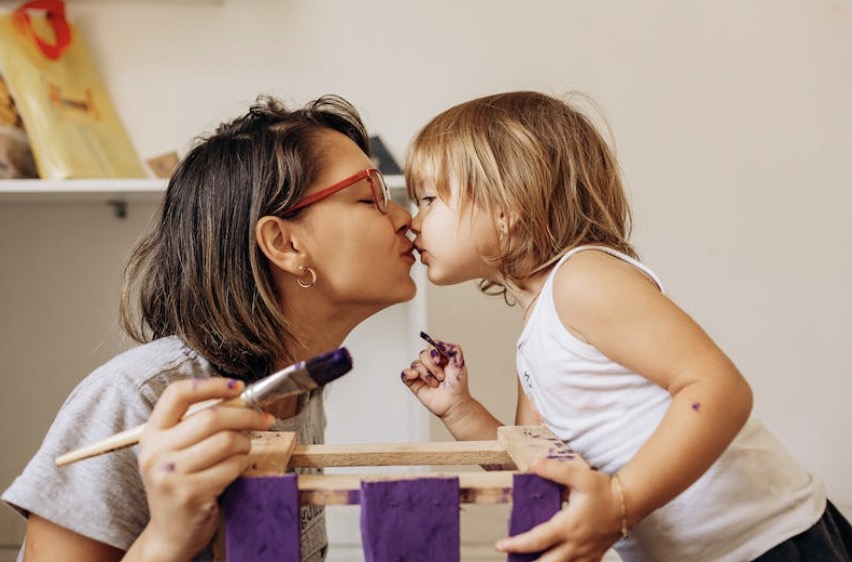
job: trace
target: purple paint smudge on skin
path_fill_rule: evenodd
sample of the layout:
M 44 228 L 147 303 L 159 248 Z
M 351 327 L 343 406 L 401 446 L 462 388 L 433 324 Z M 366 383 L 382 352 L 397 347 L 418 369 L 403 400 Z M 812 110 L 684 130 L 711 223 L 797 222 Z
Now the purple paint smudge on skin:
M 233 390 L 233 389 L 237 387 L 239 383 L 239 381 L 235 379 L 229 379 L 227 384 L 228 388 Z
M 171 462 L 167 462 L 169 463 L 163 463 L 161 466 L 161 470 L 165 472 L 174 472 L 176 469 L 176 464 Z
M 701 406 L 702 405 L 698 402 L 694 402 L 692 405 L 692 409 L 696 411 L 696 412 L 700 410 Z

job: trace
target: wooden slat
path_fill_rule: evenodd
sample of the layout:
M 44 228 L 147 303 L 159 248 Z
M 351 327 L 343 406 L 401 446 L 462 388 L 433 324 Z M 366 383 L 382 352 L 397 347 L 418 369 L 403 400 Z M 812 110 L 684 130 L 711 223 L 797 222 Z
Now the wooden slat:
M 502 445 L 496 441 L 462 441 L 451 442 L 337 445 L 297 445 L 290 459 L 290 466 L 297 467 L 387 466 L 434 465 L 500 465 L 511 464 L 511 459 Z
M 491 472 L 450 472 L 419 474 L 395 474 L 299 475 L 298 484 L 300 492 L 300 504 L 305 505 L 355 505 L 360 503 L 361 481 L 399 480 L 421 478 L 451 477 L 455 476 L 459 478 L 461 503 L 494 504 L 511 502 L 512 482 L 513 471 L 495 471 Z
M 534 460 L 541 458 L 548 458 L 566 461 L 575 460 L 585 463 L 583 459 L 570 447 L 544 426 L 503 426 L 498 428 L 498 439 L 520 471 L 527 471 Z
M 262 476 L 281 475 L 285 473 L 293 451 L 296 445 L 296 434 L 292 432 L 251 432 L 251 449 L 249 455 L 249 467 L 242 475 L 247 476 Z

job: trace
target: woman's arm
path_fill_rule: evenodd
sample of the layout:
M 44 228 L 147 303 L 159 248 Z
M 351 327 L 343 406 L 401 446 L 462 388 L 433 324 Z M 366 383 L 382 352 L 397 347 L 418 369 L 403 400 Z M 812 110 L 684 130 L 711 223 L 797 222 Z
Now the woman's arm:
M 28 518 L 24 547 L 25 551 L 24 562 L 75 560 L 84 560 L 88 562 L 116 562 L 121 560 L 124 555 L 124 551 L 97 541 L 76 533 L 58 525 L 35 514 L 30 514 Z
M 149 523 L 127 552 L 86 537 L 33 514 L 27 520 L 25 562 L 68 562 L 84 560 L 90 562 L 136 561 L 141 562 L 187 562 L 211 541 L 218 522 L 218 498 L 227 486 L 247 468 L 250 440 L 245 431 L 269 429 L 274 420 L 271 416 L 247 408 L 213 407 L 181 420 L 189 407 L 194 403 L 214 398 L 233 399 L 243 390 L 243 383 L 219 377 L 178 381 L 169 385 L 156 404 L 139 443 L 139 467 L 144 484 L 150 515 Z

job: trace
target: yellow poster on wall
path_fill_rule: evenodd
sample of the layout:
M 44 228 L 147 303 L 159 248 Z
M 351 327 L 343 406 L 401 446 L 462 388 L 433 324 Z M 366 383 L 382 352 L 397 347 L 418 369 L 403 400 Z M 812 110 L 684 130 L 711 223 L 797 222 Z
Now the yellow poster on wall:
M 64 3 L 60 0 L 31 0 L 10 13 L 0 14 L 0 69 L 25 125 L 40 177 L 47 179 L 134 177 L 147 177 L 146 172 L 116 112 L 76 27 L 66 20 Z

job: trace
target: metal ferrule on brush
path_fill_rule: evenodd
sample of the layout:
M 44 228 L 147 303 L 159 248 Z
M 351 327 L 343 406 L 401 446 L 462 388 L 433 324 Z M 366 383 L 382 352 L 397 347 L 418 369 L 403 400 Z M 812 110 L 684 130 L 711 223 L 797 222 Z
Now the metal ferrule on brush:
M 312 390 L 318 386 L 308 370 L 306 362 L 302 361 L 246 387 L 240 397 L 246 406 L 255 408 L 290 395 L 303 393 Z

